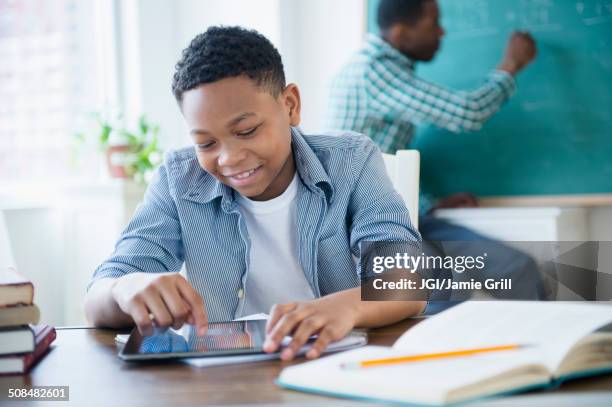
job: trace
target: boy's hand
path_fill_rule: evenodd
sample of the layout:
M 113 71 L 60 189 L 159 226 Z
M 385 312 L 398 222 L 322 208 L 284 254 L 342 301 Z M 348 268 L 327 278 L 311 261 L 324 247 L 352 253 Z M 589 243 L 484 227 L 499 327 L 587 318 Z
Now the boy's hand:
M 184 277 L 177 273 L 154 274 L 150 273 L 131 273 L 116 280 L 111 289 L 113 298 L 124 313 L 129 315 L 143 335 L 151 335 L 153 331 L 153 320 L 157 327 L 164 329 L 171 326 L 177 330 L 186 322 L 195 326 L 199 335 L 206 334 L 207 318 L 203 301 L 199 294 Z
M 291 342 L 281 353 L 281 359 L 290 360 L 296 355 L 301 347 L 307 342 L 311 335 L 319 334 L 311 349 L 307 352 L 306 357 L 310 359 L 316 358 L 322 353 L 329 343 L 343 338 L 356 325 L 358 318 L 358 306 L 353 299 L 336 293 L 331 295 L 307 302 L 282 304 L 273 306 L 266 328 L 267 334 L 263 349 L 267 352 L 273 352 L 278 349 L 283 338 L 288 335 L 292 336 Z

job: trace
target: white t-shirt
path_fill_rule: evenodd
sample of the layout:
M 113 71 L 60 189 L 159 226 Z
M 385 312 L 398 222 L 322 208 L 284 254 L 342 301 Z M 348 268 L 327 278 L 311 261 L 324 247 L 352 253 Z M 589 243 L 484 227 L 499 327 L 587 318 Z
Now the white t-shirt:
M 258 313 L 269 313 L 273 304 L 314 299 L 314 295 L 301 267 L 298 260 L 297 237 L 297 195 L 299 178 L 296 173 L 287 189 L 279 197 L 266 201 L 254 201 L 239 195 L 237 201 L 246 223 L 251 245 L 250 249 L 249 270 L 236 313 L 236 317 Z

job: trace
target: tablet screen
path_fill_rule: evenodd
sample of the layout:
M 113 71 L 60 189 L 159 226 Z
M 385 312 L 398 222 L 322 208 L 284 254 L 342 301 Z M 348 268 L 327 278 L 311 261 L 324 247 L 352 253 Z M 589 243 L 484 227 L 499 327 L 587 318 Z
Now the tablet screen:
M 195 330 L 189 324 L 178 330 L 169 329 L 163 332 L 158 332 L 151 336 L 142 336 L 137 329 L 134 329 L 119 356 L 126 360 L 166 359 L 184 357 L 198 357 L 261 353 L 265 335 L 265 319 L 255 321 L 209 323 L 206 335 L 198 336 Z

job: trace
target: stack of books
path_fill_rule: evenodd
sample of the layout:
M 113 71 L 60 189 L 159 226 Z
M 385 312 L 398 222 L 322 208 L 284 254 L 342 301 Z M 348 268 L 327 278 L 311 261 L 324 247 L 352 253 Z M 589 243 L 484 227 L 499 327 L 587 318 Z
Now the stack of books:
M 43 357 L 56 336 L 55 328 L 47 325 L 36 325 L 40 317 L 40 312 L 37 306 L 33 303 L 34 291 L 33 284 L 11 267 L 0 269 L 0 375 L 21 374 L 27 373 L 37 361 Z

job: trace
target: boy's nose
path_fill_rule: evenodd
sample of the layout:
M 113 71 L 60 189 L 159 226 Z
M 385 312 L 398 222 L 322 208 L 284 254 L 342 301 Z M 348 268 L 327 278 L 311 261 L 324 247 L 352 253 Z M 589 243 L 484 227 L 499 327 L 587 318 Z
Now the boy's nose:
M 221 167 L 233 167 L 237 165 L 241 162 L 246 158 L 246 154 L 244 150 L 235 148 L 225 148 L 221 153 L 218 158 L 218 165 Z

